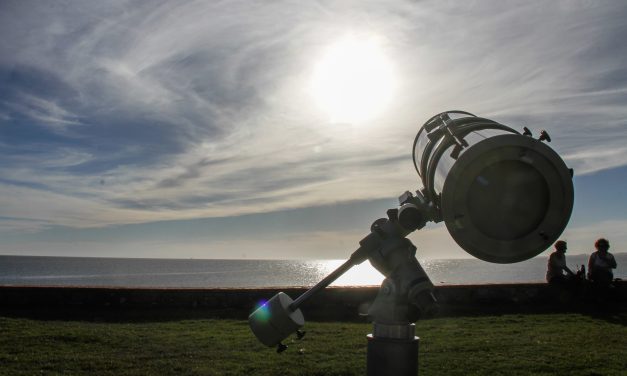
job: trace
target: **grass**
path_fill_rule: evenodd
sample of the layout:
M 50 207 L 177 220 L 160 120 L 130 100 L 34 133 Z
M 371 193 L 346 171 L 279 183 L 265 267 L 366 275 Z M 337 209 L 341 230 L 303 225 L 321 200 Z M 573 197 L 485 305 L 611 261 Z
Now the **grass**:
M 323 375 L 365 375 L 366 335 L 370 330 L 370 324 L 352 323 L 325 323 L 311 322 L 306 324 L 307 335 L 302 341 L 288 340 L 289 349 L 281 354 L 258 343 L 243 320 L 188 320 L 153 322 L 105 322 L 44 320 L 9 317 L 0 317 L 0 375 Z M 421 338 L 419 363 L 421 375 L 625 375 L 627 371 L 627 313 L 606 317 L 594 317 L 578 314 L 515 315 L 431 319 L 418 322 L 417 333 Z

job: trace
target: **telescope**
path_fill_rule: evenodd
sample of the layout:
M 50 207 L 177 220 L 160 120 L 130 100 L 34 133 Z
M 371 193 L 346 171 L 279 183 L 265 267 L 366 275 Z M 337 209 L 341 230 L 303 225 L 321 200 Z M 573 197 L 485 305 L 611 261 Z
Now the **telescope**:
M 554 150 L 545 143 L 552 140 L 545 130 L 536 139 L 526 127 L 522 133 L 490 119 L 482 118 L 465 111 L 447 111 L 436 115 L 426 121 L 418 131 L 413 144 L 413 162 L 423 187 L 414 193 L 407 191 L 399 197 L 399 207 L 387 210 L 387 217 L 374 220 L 369 234 L 360 241 L 358 248 L 345 263 L 295 300 L 280 292 L 248 316 L 251 329 L 260 342 L 281 352 L 288 348 L 281 342 L 295 332 L 300 339 L 304 334 L 299 330 L 304 324 L 304 317 L 300 308 L 309 298 L 330 284 L 353 266 L 368 260 L 385 278 L 374 301 L 367 312 L 373 324 L 373 333 L 367 335 L 367 375 L 416 375 L 418 371 L 418 343 L 413 322 L 436 307 L 432 282 L 416 258 L 416 248 L 406 237 L 409 233 L 421 229 L 429 222 L 444 222 L 449 233 L 459 246 L 475 258 L 494 263 L 513 263 L 530 259 L 550 247 L 565 229 L 572 211 L 574 196 L 572 180 L 573 173 Z

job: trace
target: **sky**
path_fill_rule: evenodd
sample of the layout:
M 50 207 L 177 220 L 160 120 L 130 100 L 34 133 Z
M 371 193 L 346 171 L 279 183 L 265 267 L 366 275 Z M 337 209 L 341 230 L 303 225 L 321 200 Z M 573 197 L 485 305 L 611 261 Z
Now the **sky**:
M 518 129 L 547 130 L 553 139 L 551 145 L 574 170 L 575 208 L 564 235 L 571 253 L 590 253 L 595 238 L 607 236 L 614 252 L 627 251 L 627 25 L 627 3 L 618 1 L 294 1 L 1 1 L 0 8 L 0 255 L 197 258 L 302 259 L 343 259 L 356 249 L 373 222 L 396 204 L 398 195 L 421 188 L 411 158 L 413 138 L 423 122 L 439 111 L 463 109 Z M 421 259 L 471 257 L 455 244 L 442 224 L 432 224 L 410 236 Z

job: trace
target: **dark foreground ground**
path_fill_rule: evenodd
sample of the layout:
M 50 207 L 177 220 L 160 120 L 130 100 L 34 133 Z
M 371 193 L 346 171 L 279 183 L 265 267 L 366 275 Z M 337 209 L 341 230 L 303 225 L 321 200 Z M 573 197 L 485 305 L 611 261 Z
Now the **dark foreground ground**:
M 39 317 L 12 312 L 0 313 L 0 375 L 365 375 L 366 335 L 371 330 L 368 323 L 326 322 L 308 322 L 305 327 L 307 333 L 303 341 L 288 340 L 289 349 L 281 354 L 258 343 L 250 331 L 245 320 L 184 318 L 170 320 L 155 318 L 144 320 L 127 315 L 125 319 L 94 315 L 88 318 Z M 546 314 L 512 314 L 469 317 L 448 317 L 423 320 L 417 323 L 417 334 L 421 337 L 419 362 L 421 375 L 625 375 L 627 371 L 627 312 L 600 314 L 564 313 Z
M 0 375 L 364 375 L 366 360 L 366 335 L 372 328 L 359 313 L 365 310 L 378 292 L 377 287 L 327 288 L 303 305 L 307 334 L 302 341 L 288 339 L 289 350 L 281 354 L 258 343 L 248 327 L 246 317 L 259 302 L 276 294 L 277 289 L 152 289 L 73 287 L 24 287 L 0 286 Z M 537 284 L 442 286 L 436 288 L 439 310 L 417 322 L 417 334 L 421 337 L 419 367 L 422 375 L 627 375 L 627 285 L 621 282 L 603 299 L 586 285 L 574 289 Z M 304 292 L 303 288 L 283 289 L 294 298 Z

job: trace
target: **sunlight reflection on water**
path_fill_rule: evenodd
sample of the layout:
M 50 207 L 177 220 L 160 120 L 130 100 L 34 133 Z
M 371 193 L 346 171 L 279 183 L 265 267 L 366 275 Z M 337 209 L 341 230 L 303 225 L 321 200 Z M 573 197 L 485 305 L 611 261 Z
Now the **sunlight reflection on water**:
M 359 265 L 353 267 L 334 282 L 330 286 L 351 286 L 380 285 L 385 277 L 373 267 L 371 265 L 367 260 Z M 319 270 L 324 271 L 322 274 L 326 276 L 342 264 L 345 260 L 326 260 L 322 261 L 315 261 Z

